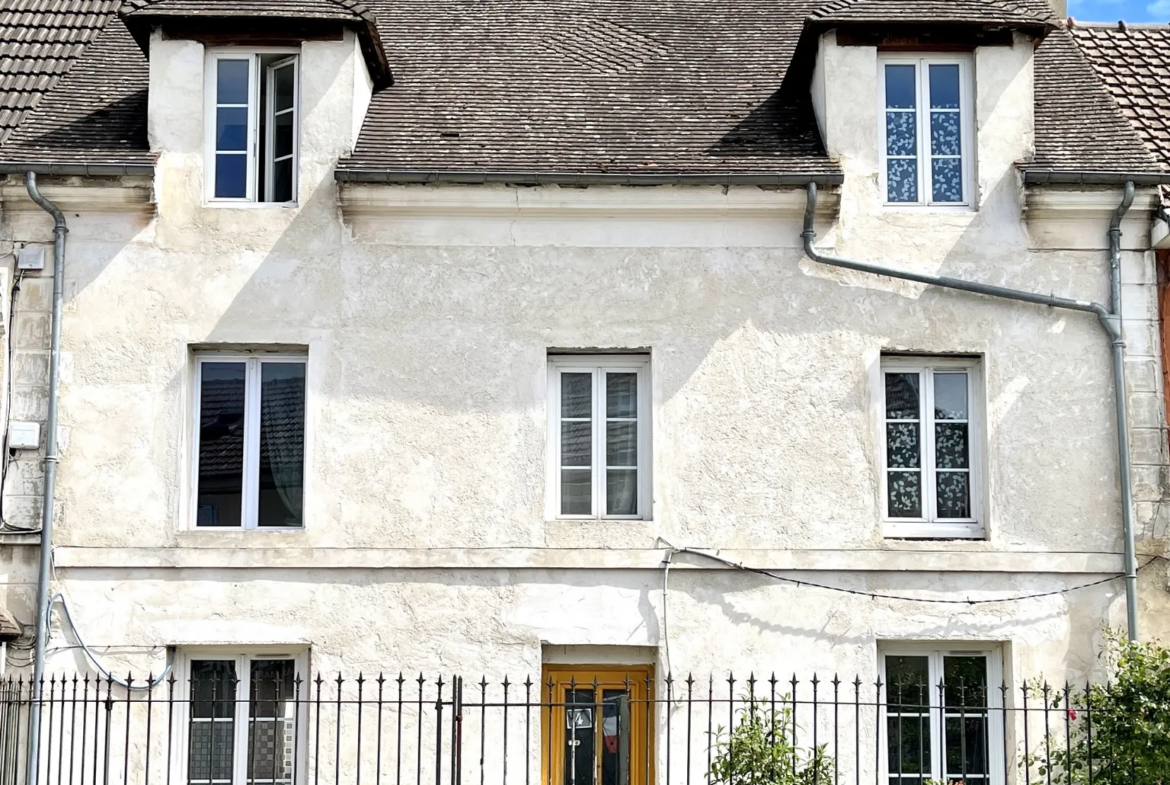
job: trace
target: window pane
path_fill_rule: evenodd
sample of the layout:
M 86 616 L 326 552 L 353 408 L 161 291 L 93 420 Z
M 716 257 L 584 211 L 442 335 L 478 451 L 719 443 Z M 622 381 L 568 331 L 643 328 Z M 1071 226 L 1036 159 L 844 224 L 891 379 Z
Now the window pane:
M 939 472 L 936 479 L 937 493 L 937 518 L 942 519 L 963 519 L 971 517 L 970 508 L 969 476 L 968 472 Z
M 292 108 L 294 103 L 295 87 L 295 66 L 290 63 L 274 70 L 274 112 L 280 112 Z
M 968 425 L 964 423 L 936 423 L 935 430 L 936 468 L 943 469 L 969 468 L 968 445 Z
M 933 155 L 950 155 L 957 156 L 961 154 L 960 112 L 931 112 L 931 151 Z
M 887 154 L 894 156 L 915 156 L 917 152 L 917 116 L 915 112 L 897 111 L 886 112 L 886 126 Z
M 561 385 L 561 416 L 565 418 L 592 418 L 592 374 L 586 373 L 564 373 L 560 375 Z
M 960 93 L 959 66 L 955 64 L 936 65 L 932 63 L 929 67 L 930 108 L 960 108 Z
M 981 774 L 980 779 L 988 773 L 989 763 L 987 752 L 987 730 L 986 719 L 981 715 L 967 716 L 951 717 L 946 718 L 946 734 L 945 738 L 947 778 Z
M 231 783 L 234 745 L 234 719 L 236 676 L 234 663 L 230 661 L 195 661 L 191 662 L 188 783 Z
M 892 202 L 918 202 L 917 179 L 917 161 L 913 159 L 888 159 L 887 164 L 887 174 L 888 186 L 887 201 Z
M 247 155 L 233 154 L 216 154 L 215 179 L 215 198 L 243 198 L 247 196 Z
M 604 689 L 602 693 L 602 718 L 600 730 L 602 735 L 600 748 L 601 752 L 601 767 L 599 785 L 619 785 L 622 781 L 621 775 L 620 746 L 619 734 L 621 730 L 620 726 L 620 697 L 626 694 L 625 690 Z
M 945 420 L 968 420 L 968 377 L 966 373 L 935 373 L 934 378 L 935 406 L 935 418 Z
M 889 765 L 890 774 L 912 775 L 909 782 L 917 782 L 919 777 L 931 775 L 930 717 L 928 711 L 924 709 L 921 714 L 914 714 L 910 716 L 888 717 L 887 721 Z
M 889 516 L 897 518 L 922 518 L 921 483 L 921 477 L 919 472 L 890 471 L 888 475 L 888 498 Z
M 916 108 L 916 102 L 915 65 L 885 65 L 886 93 L 886 108 Z
M 593 785 L 596 747 L 595 726 L 596 701 L 594 689 L 577 689 L 566 690 L 565 699 L 566 707 L 565 711 L 564 752 L 564 785 Z
M 240 526 L 242 522 L 245 387 L 245 362 L 205 362 L 201 364 L 198 488 L 196 525 L 201 526 Z
M 293 124 L 294 114 L 290 112 L 275 117 L 273 130 L 274 136 L 274 158 L 278 159 L 293 154 Z
M 919 416 L 919 396 L 920 374 L 916 373 L 885 373 L 886 415 L 887 419 L 898 420 L 917 420 Z
M 637 417 L 637 373 L 616 373 L 610 372 L 606 373 L 607 417 Z
M 637 432 L 638 424 L 634 421 L 607 422 L 606 431 L 606 462 L 609 467 L 636 467 L 638 462 L 637 439 Z
M 592 422 L 564 421 L 561 425 L 561 466 L 590 466 L 592 461 Z
M 937 158 L 932 160 L 932 201 L 942 203 L 963 201 L 962 178 L 962 163 L 960 158 Z
M 889 468 L 920 468 L 920 423 L 889 422 L 887 426 L 887 464 Z
M 303 489 L 305 394 L 305 363 L 263 362 L 261 368 L 259 499 L 258 527 L 297 527 L 303 525 Z
M 592 471 L 588 469 L 561 469 L 561 515 L 592 515 Z
M 216 151 L 246 151 L 247 147 L 248 109 L 241 107 L 221 107 L 216 110 Z
M 638 514 L 637 503 L 637 470 L 620 469 L 607 471 L 606 510 L 606 515 L 634 515 Z
M 249 59 L 219 59 L 217 63 L 217 92 L 216 103 L 221 104 L 248 104 Z
M 293 159 L 289 158 L 274 164 L 273 180 L 273 190 L 272 201 L 277 202 L 290 202 L 294 200 L 292 170 L 293 172 Z
M 891 656 L 885 658 L 887 705 L 888 764 L 891 775 L 917 775 L 912 781 L 931 774 L 930 698 L 932 693 L 929 681 L 929 659 L 923 656 Z
M 930 705 L 929 660 L 924 656 L 887 656 L 885 660 L 887 691 L 889 710 L 903 712 L 912 707 L 926 707 Z
M 944 658 L 943 678 L 946 690 L 946 705 L 949 711 L 961 706 L 971 709 L 987 708 L 987 658 L 983 656 L 948 656 Z
M 293 660 L 258 660 L 253 662 L 251 672 L 252 682 L 248 729 L 248 765 L 247 782 L 280 783 L 291 782 L 293 746 L 295 727 Z

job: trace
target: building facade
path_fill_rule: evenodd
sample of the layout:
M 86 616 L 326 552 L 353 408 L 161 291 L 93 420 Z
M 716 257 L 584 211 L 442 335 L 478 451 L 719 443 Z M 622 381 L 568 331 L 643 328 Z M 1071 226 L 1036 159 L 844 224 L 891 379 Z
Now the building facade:
M 1170 633 L 1164 567 L 1166 442 L 1154 229 L 1167 173 L 1120 111 L 1069 32 L 1044 3 L 973 2 L 942 17 L 923 2 L 677 4 L 659 13 L 645 4 L 263 3 L 156 1 L 16 13 L 12 28 L 78 41 L 66 64 L 16 111 L 1 149 L 7 363 L 8 459 L 3 491 L 4 605 L 27 628 L 35 627 L 54 283 L 52 218 L 28 196 L 27 171 L 66 218 L 52 585 L 46 673 L 171 673 L 194 690 L 310 675 L 404 670 L 580 684 L 632 673 L 661 697 L 668 676 L 778 672 L 894 681 L 911 670 L 933 684 L 971 666 L 985 688 L 1045 674 L 1082 680 L 1098 674 L 1105 627 L 1125 627 L 1125 541 L 1110 337 L 1093 312 L 1009 300 L 820 264 L 805 253 L 806 210 L 820 252 L 922 276 L 942 276 L 1094 304 L 1121 315 L 1141 637 Z M 671 744 L 657 715 L 638 743 L 660 779 Z M 1111 292 L 1109 230 L 1129 183 L 1135 195 L 1120 221 L 1120 302 Z M 188 782 L 260 781 L 251 770 L 198 774 L 182 744 Z M 13 674 L 33 664 L 27 636 L 8 645 Z M 544 775 L 568 783 L 564 753 L 548 754 Z M 1016 776 L 1009 763 L 966 778 L 998 783 Z M 904 780 L 958 775 L 939 759 Z M 199 703 L 189 703 L 186 731 L 195 738 Z

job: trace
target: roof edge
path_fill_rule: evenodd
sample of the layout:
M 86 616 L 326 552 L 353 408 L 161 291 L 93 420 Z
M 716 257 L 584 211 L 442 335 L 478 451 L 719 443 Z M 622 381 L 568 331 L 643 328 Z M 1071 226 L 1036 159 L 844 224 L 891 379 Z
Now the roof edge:
M 153 177 L 155 169 L 154 164 L 125 164 L 94 162 L 80 162 L 72 163 L 0 161 L 0 174 L 24 174 L 31 171 L 37 174 L 65 176 L 88 176 L 101 177 L 134 176 Z
M 375 90 L 393 85 L 394 78 L 374 14 L 363 5 L 352 0 L 333 0 L 340 8 L 353 14 L 350 20 L 336 20 L 356 30 L 364 58 L 371 75 Z M 152 4 L 158 0 L 127 0 L 118 7 L 117 14 L 133 35 L 149 60 L 149 30 L 153 25 L 176 19 L 188 18 L 211 19 L 235 19 L 250 18 L 245 15 L 210 12 L 186 15 L 152 12 Z M 281 18 L 310 20 L 320 18 L 310 15 L 291 13 Z
M 1028 185 L 1059 184 L 1103 185 L 1121 185 L 1127 182 L 1132 182 L 1136 185 L 1155 185 L 1170 184 L 1170 172 L 1126 172 L 1038 169 L 1024 168 L 1024 182 Z
M 845 180 L 842 172 L 793 173 L 655 173 L 651 174 L 625 173 L 581 173 L 565 172 L 422 170 L 362 167 L 358 168 L 336 168 L 335 173 L 336 182 L 349 182 L 399 184 L 416 184 L 439 183 L 468 184 L 503 183 L 522 185 L 617 185 L 644 186 L 671 185 L 764 185 L 803 186 L 812 181 L 820 185 L 841 185 Z

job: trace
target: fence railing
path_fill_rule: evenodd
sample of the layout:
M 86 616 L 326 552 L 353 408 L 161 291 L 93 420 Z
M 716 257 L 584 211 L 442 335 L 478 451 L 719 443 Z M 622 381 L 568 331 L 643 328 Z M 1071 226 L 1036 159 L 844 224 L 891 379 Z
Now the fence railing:
M 695 676 L 654 678 L 649 670 L 557 669 L 518 681 L 399 674 L 349 677 L 312 674 L 301 677 L 285 662 L 255 659 L 194 662 L 185 677 L 154 680 L 53 676 L 37 686 L 20 677 L 0 682 L 0 784 L 29 785 L 29 736 L 39 737 L 35 782 L 39 785 L 530 785 L 851 785 L 1015 784 L 1170 783 L 1143 772 L 1134 752 L 1133 710 L 1106 686 L 992 685 L 975 669 L 964 678 L 929 682 L 910 667 L 869 679 Z

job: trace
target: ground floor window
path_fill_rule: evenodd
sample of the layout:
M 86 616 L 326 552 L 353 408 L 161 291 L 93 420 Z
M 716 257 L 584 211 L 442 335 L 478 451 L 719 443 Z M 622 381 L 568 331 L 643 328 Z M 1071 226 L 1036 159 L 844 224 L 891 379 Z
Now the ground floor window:
M 544 694 L 542 753 L 543 781 L 552 785 L 648 785 L 653 782 L 652 727 L 653 674 L 650 666 L 603 667 L 547 665 L 544 670 L 543 686 Z
M 1003 780 L 1002 666 L 997 650 L 943 650 L 912 646 L 883 648 L 882 661 L 886 686 L 884 745 L 889 785 L 924 785 L 931 781 L 961 781 L 968 785 L 999 785 Z
M 209 654 L 191 656 L 187 662 L 189 679 L 188 732 L 186 779 L 188 785 L 292 785 L 296 776 L 298 751 L 303 751 L 304 745 L 298 742 L 305 724 L 298 715 L 298 678 L 302 672 L 298 658 L 284 655 L 237 656 Z

